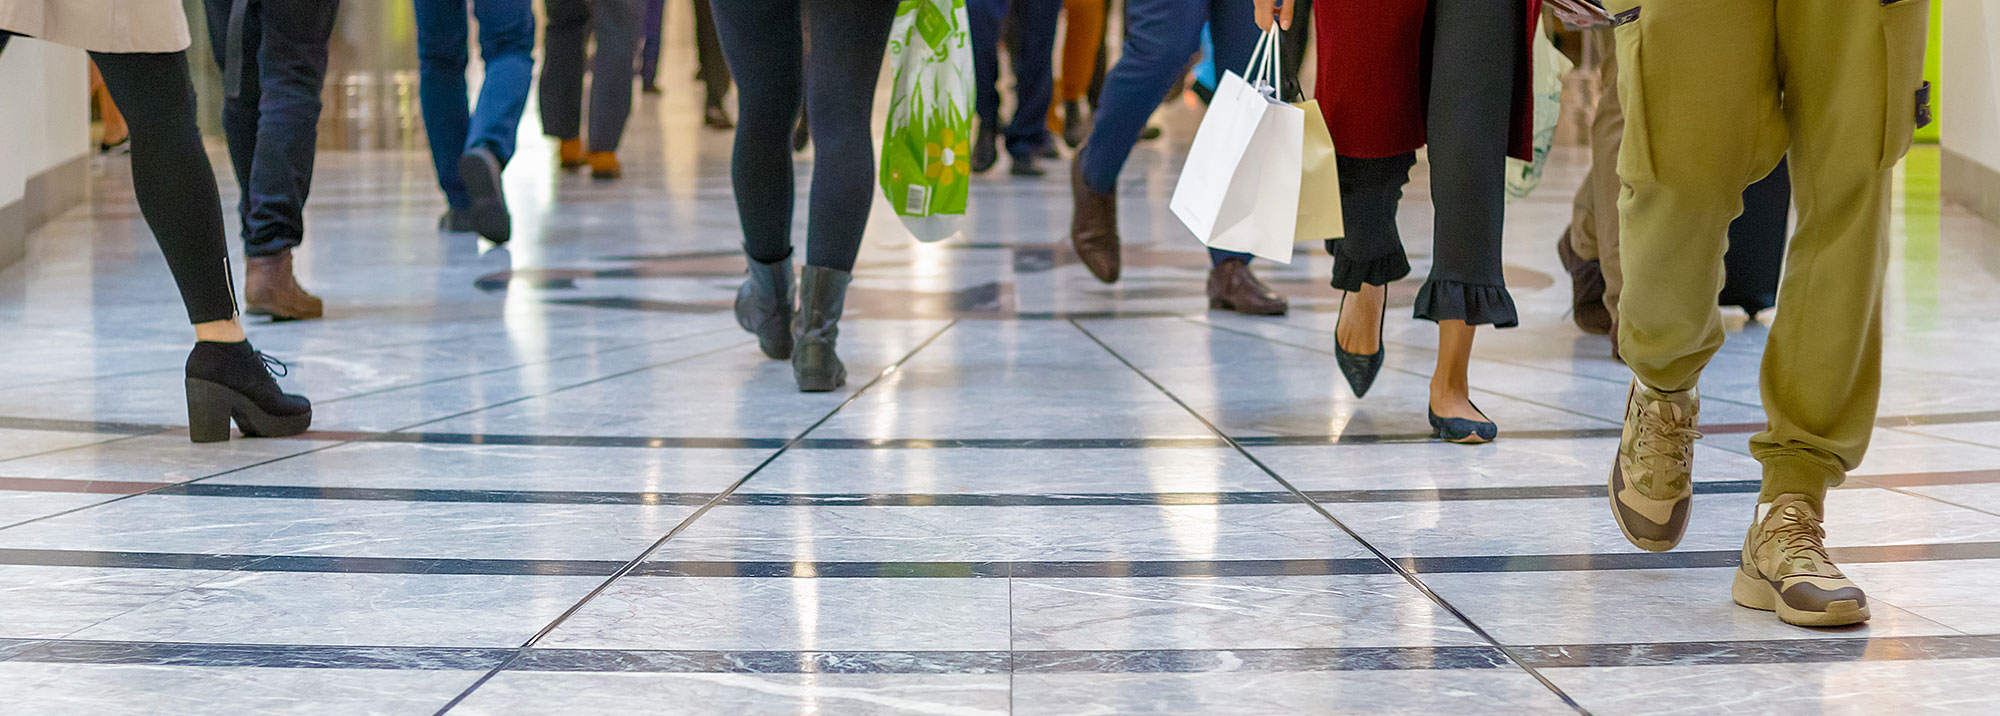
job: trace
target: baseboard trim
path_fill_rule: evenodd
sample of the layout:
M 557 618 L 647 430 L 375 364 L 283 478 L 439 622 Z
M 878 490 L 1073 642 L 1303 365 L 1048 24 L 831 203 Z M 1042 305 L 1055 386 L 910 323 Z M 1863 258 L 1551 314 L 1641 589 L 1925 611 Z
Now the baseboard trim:
M 88 194 L 91 155 L 86 153 L 33 176 L 25 181 L 22 199 L 0 207 L 0 271 L 25 258 L 28 236 L 54 218 L 85 200 Z
M 1958 204 L 1994 223 L 2000 223 L 2000 171 L 1944 147 L 1941 152 L 1940 175 L 1942 196 L 1946 202 Z

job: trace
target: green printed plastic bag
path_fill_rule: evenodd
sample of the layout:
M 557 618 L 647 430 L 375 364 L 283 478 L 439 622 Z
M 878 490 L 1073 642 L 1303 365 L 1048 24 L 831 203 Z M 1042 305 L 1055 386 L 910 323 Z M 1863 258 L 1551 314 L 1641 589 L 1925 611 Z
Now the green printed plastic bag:
M 916 239 L 937 242 L 958 234 L 967 208 L 970 185 L 970 142 L 974 118 L 972 95 L 973 70 L 965 0 L 903 0 L 897 11 L 888 46 L 894 84 L 883 143 L 880 180 L 886 198 Z

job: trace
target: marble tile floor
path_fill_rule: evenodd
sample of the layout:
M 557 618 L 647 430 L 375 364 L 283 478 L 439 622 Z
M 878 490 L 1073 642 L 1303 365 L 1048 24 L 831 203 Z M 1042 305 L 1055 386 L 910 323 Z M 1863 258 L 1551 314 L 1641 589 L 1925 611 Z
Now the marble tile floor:
M 1872 624 L 1828 631 L 1795 628 L 1729 603 L 1726 589 L 1760 473 L 1745 444 L 1762 420 L 1755 377 L 1765 326 L 1730 314 L 1728 342 L 1707 371 L 1695 519 L 1682 549 L 1657 556 L 1628 547 L 1608 518 L 1603 484 L 1628 376 L 1602 339 L 1575 332 L 1551 243 L 1566 222 L 1583 155 L 1559 147 L 1542 188 L 1510 206 L 1506 259 L 1523 326 L 1481 333 L 1472 373 L 1477 400 L 1501 424 L 1502 441 L 1478 448 L 1429 443 L 1422 410 L 1435 331 L 1406 318 L 1416 281 L 1393 286 L 1387 369 L 1366 402 L 1352 397 L 1331 363 L 1337 301 L 1321 251 L 1257 270 L 1294 301 L 1291 317 L 1266 319 L 1205 312 L 1203 255 L 1165 209 L 1193 117 L 1169 111 L 1167 139 L 1140 148 L 1120 185 L 1129 266 L 1120 286 L 1098 285 L 1062 246 L 1068 199 L 1062 179 L 976 178 L 968 237 L 916 245 L 878 209 L 857 273 L 841 344 L 855 380 L 838 394 L 799 395 L 784 364 L 763 359 L 727 313 L 741 270 L 724 138 L 700 128 L 692 92 L 642 99 L 624 151 L 626 179 L 604 184 L 557 173 L 534 126 L 506 177 L 520 225 L 506 248 L 433 232 L 440 203 L 420 148 L 323 153 L 300 279 L 328 300 L 326 320 L 251 326 L 258 346 L 292 363 L 288 384 L 316 398 L 316 430 L 293 439 L 188 444 L 177 376 L 187 335 L 119 159 L 96 167 L 94 198 L 37 233 L 28 260 L 0 274 L 0 333 L 14 337 L 0 375 L 0 713 L 1374 714 L 1985 714 L 2000 711 L 2000 410 L 1992 358 L 2000 342 L 2000 229 L 1937 202 L 1935 151 L 1920 148 L 1898 172 L 1881 418 L 1870 457 L 1831 498 L 1830 546 L 1875 603 Z M 1429 203 L 1420 168 L 1401 217 L 1419 275 L 1428 261 Z

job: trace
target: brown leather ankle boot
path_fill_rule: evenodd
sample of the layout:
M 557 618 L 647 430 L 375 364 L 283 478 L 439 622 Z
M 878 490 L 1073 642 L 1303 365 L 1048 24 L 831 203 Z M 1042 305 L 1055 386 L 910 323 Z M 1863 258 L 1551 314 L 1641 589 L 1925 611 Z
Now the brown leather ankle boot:
M 305 291 L 296 281 L 293 270 L 292 253 L 288 251 L 276 255 L 248 257 L 245 285 L 246 312 L 251 315 L 268 316 L 275 320 L 303 320 L 320 318 L 323 314 L 323 303 L 319 298 Z
M 1100 194 L 1090 188 L 1083 178 L 1083 156 L 1088 150 L 1087 144 L 1072 161 L 1073 216 L 1070 234 L 1073 246 L 1080 259 L 1094 276 L 1104 283 L 1115 283 L 1119 278 L 1122 260 L 1118 230 L 1115 194 Z

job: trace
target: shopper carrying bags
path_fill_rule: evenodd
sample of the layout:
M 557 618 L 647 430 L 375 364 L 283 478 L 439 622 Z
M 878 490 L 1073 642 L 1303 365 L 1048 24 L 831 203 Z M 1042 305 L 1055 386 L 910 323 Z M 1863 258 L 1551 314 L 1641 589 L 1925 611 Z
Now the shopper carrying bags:
M 0 41 L 12 32 L 90 51 L 114 100 L 126 110 L 130 132 L 133 185 L 140 211 L 166 258 L 198 340 L 184 367 L 191 437 L 194 442 L 227 441 L 232 417 L 246 436 L 281 437 L 305 432 L 312 420 L 311 403 L 305 397 L 283 393 L 271 370 L 283 374 L 283 364 L 255 350 L 244 335 L 231 282 L 226 235 L 215 178 L 196 121 L 195 97 L 185 51 L 191 43 L 185 16 L 179 0 L 0 0 Z
M 1438 323 L 1438 353 L 1430 387 L 1429 420 L 1436 439 L 1469 444 L 1495 440 L 1499 429 L 1470 399 L 1468 369 L 1477 326 L 1512 327 L 1518 323 L 1515 306 L 1504 282 L 1502 254 L 1506 158 L 1532 159 L 1531 39 L 1541 0 L 1319 0 L 1313 9 L 1319 47 L 1316 95 L 1337 149 L 1346 237 L 1326 244 L 1335 258 L 1332 285 L 1345 292 L 1337 333 L 1337 363 L 1357 397 L 1367 393 L 1384 362 L 1386 346 L 1381 339 L 1389 285 L 1412 271 L 1396 223 L 1399 202 L 1418 148 L 1427 146 L 1435 223 L 1431 266 L 1414 308 L 1414 317 Z
M 740 114 L 732 159 L 732 179 L 750 273 L 734 304 L 739 323 L 759 338 L 760 347 L 771 359 L 790 359 L 801 392 L 830 392 L 845 384 L 846 370 L 834 351 L 845 295 L 873 200 L 875 151 L 870 117 L 891 26 L 899 11 L 896 0 L 731 0 L 715 4 L 716 18 L 724 53 L 738 85 Z M 815 148 L 807 230 L 807 255 L 794 300 L 791 233 L 794 196 L 791 138 L 803 95 Z M 809 53 L 803 44 L 802 15 L 814 33 Z

